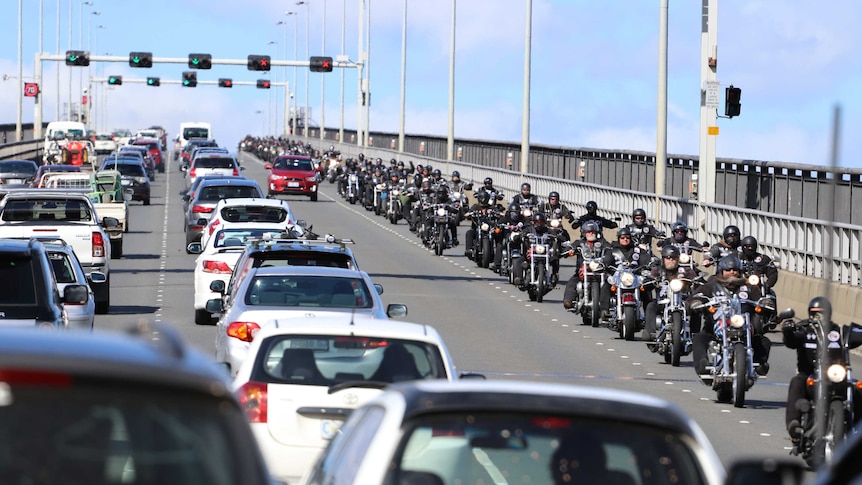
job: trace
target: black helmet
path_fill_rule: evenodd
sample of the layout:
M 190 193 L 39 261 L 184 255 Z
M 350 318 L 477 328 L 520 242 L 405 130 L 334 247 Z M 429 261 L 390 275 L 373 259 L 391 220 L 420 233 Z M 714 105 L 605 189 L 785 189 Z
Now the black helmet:
M 535 225 L 543 226 L 545 225 L 547 221 L 547 217 L 544 213 L 540 212 L 535 212 L 532 217 L 532 220 Z
M 679 221 L 672 224 L 672 232 L 674 240 L 681 243 L 687 239 L 688 227 L 686 223 Z
M 452 172 L 451 177 L 453 178 L 457 177 L 460 178 L 460 172 L 456 170 Z
M 402 161 L 398 161 L 397 163 L 397 167 L 400 168 L 401 168 L 405 167 L 405 163 Z
M 718 264 L 718 270 L 721 271 L 733 270 L 734 269 L 741 272 L 742 265 L 740 259 L 735 255 L 730 255 L 722 257 Z
M 383 162 L 382 158 L 378 157 L 375 162 L 377 166 L 378 165 L 382 165 L 383 163 Z
M 548 198 L 551 199 L 555 198 L 559 200 L 560 196 L 558 192 L 557 191 L 553 191 L 549 193 Z
M 430 164 L 426 164 L 424 168 L 425 171 L 431 172 L 432 170 L 432 166 Z
M 438 178 L 442 176 L 442 173 L 440 169 L 434 169 L 432 172 L 432 176 L 436 178 Z
M 753 257 L 757 253 L 758 243 L 755 237 L 749 235 L 742 239 L 741 243 L 743 255 L 747 257 Z
M 724 228 L 722 238 L 725 243 L 734 248 L 738 247 L 740 242 L 740 230 L 737 226 L 733 225 L 729 225 Z
M 393 165 L 397 165 L 397 159 L 393 158 L 390 160 L 390 164 Z
M 622 226 L 618 231 L 616 236 L 619 238 L 622 236 L 627 236 L 631 237 L 632 233 L 631 229 L 627 226 Z
M 678 259 L 680 256 L 680 251 L 675 245 L 671 244 L 665 244 L 661 250 L 661 254 L 662 258 L 667 258 Z
M 424 192 L 425 191 L 431 190 L 431 181 L 427 179 L 424 179 L 421 184 L 421 188 Z
M 489 203 L 490 199 L 490 194 L 484 191 L 480 191 L 476 196 L 477 200 L 480 205 L 485 205 Z
M 595 213 L 597 210 L 597 203 L 594 201 L 588 201 L 586 204 L 586 208 L 587 212 L 591 213 Z
M 599 231 L 599 227 L 598 224 L 594 221 L 587 221 L 582 225 L 581 229 L 582 233 L 591 232 L 597 233 L 597 235 Z
M 530 184 L 525 182 L 526 183 L 522 183 L 520 187 L 521 192 L 527 191 L 528 193 L 531 189 L 531 185 Z
M 633 220 L 637 222 L 636 218 L 640 217 L 644 219 L 640 222 L 645 222 L 646 220 L 646 214 L 645 210 L 641 208 L 638 208 L 633 211 L 632 216 Z
M 483 182 L 483 184 L 485 187 L 489 187 L 493 186 L 493 181 L 491 177 L 486 177 Z
M 358 158 L 360 162 L 365 160 L 365 155 L 363 153 L 359 153 L 358 156 Z
M 508 207 L 508 211 L 518 213 L 520 213 L 520 205 L 516 202 L 511 202 Z
M 821 318 L 818 316 L 824 313 L 828 313 L 830 319 L 831 317 L 832 309 L 830 301 L 825 297 L 821 296 L 817 296 L 810 300 L 808 308 L 809 314 L 809 318 Z

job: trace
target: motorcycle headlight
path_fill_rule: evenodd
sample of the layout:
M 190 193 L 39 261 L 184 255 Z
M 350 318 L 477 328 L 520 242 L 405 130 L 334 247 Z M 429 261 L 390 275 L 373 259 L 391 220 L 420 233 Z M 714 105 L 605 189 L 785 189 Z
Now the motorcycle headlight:
M 536 254 L 545 254 L 547 251 L 547 247 L 543 245 L 537 245 L 536 247 L 535 245 L 535 250 Z
M 349 177 L 349 181 L 352 182 L 356 182 L 358 179 L 356 175 L 352 174 Z
M 669 285 L 670 289 L 674 292 L 680 292 L 683 288 L 684 284 L 682 280 L 677 279 L 669 281 Z
M 682 264 L 688 264 L 691 260 L 691 256 L 685 253 L 681 253 L 679 257 L 679 262 Z
M 489 231 L 490 227 L 491 226 L 487 223 L 482 223 L 481 226 L 481 231 Z
M 447 213 L 446 209 L 441 207 L 436 209 L 436 214 L 439 216 L 445 216 Z
M 588 265 L 590 270 L 594 272 L 598 270 L 600 267 L 600 263 L 596 261 L 590 261 Z
M 730 319 L 730 325 L 735 328 L 740 328 L 744 326 L 745 324 L 745 318 L 743 315 L 735 314 L 737 315 L 732 315 Z
M 836 383 L 843 382 L 846 378 L 847 373 L 846 368 L 842 365 L 838 364 L 834 364 L 829 366 L 826 373 L 828 378 L 831 382 Z
M 747 280 L 748 284 L 754 286 L 755 286 L 759 285 L 760 281 L 760 279 L 758 275 L 750 275 Z
M 552 219 L 551 222 L 551 227 L 553 227 L 555 228 L 560 226 L 560 220 L 558 219 Z
M 383 184 L 377 184 L 376 187 L 377 190 L 383 190 L 385 187 L 385 185 Z
M 532 216 L 532 210 L 528 209 L 524 209 L 522 212 L 522 216 L 529 218 Z
M 620 281 L 622 285 L 628 287 L 633 285 L 635 281 L 635 275 L 632 273 L 626 273 L 628 272 L 624 273 L 620 276 Z
M 400 190 L 396 189 L 394 189 L 393 191 L 392 189 L 392 194 L 396 196 L 400 194 Z

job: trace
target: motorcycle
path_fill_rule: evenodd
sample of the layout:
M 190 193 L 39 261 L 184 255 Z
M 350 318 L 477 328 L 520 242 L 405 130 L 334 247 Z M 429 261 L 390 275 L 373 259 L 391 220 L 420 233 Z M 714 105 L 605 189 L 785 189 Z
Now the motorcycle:
M 793 324 L 796 329 L 805 331 L 808 337 L 806 345 L 815 344 L 817 349 L 817 356 L 814 365 L 814 373 L 808 378 L 806 395 L 811 397 L 798 400 L 796 406 L 801 412 L 801 420 L 797 435 L 799 439 L 789 454 L 801 456 L 813 469 L 831 460 L 835 450 L 853 430 L 855 421 L 854 410 L 854 390 L 859 383 L 852 375 L 850 364 L 850 350 L 862 345 L 862 325 L 854 323 L 827 330 L 820 319 L 804 319 Z M 794 318 L 793 309 L 786 309 L 777 316 L 778 322 Z
M 471 214 L 470 216 L 476 229 L 470 258 L 475 262 L 478 267 L 488 268 L 494 256 L 494 231 L 499 231 L 496 221 L 499 217 L 499 212 L 493 208 L 489 208 Z
M 406 190 L 402 180 L 398 186 L 390 188 L 386 202 L 385 216 L 391 224 L 397 224 L 398 220 L 403 217 L 402 210 L 402 205 L 400 197 L 402 191 Z
M 602 279 L 604 275 L 604 266 L 601 251 L 583 246 L 579 247 L 583 260 L 580 270 L 581 277 L 577 284 L 577 291 L 579 298 L 572 310 L 582 316 L 583 324 L 595 327 L 600 327 L 600 290 Z
M 389 194 L 389 189 L 386 183 L 380 181 L 374 185 L 372 204 L 373 213 L 378 216 L 382 215 L 384 211 L 384 207 L 387 203 L 387 199 Z
M 619 261 L 612 275 L 607 280 L 611 285 L 611 302 L 612 308 L 609 328 L 613 331 L 618 331 L 620 338 L 627 340 L 634 340 L 636 332 L 643 328 L 644 316 L 644 310 L 641 301 L 641 293 L 644 283 L 644 277 L 637 273 L 637 262 Z
M 553 279 L 553 266 L 552 261 L 556 256 L 556 237 L 549 232 L 539 233 L 533 227 L 526 236 L 526 242 L 529 246 L 525 262 L 529 266 L 524 285 L 531 301 L 543 302 L 543 297 L 554 288 L 556 283 Z
M 743 259 L 743 269 L 742 273 L 746 278 L 749 285 L 755 287 L 760 287 L 760 291 L 761 297 L 758 301 L 758 305 L 763 309 L 759 319 L 755 324 L 763 328 L 755 328 L 755 333 L 761 335 L 768 331 L 774 331 L 778 325 L 777 312 L 777 299 L 775 291 L 768 285 L 764 267 L 757 267 L 751 262 Z M 776 255 L 767 267 L 776 268 L 780 267 L 780 260 Z
M 671 280 L 663 280 L 657 295 L 658 299 L 657 304 L 663 307 L 662 315 L 657 316 L 657 332 L 655 340 L 647 343 L 648 347 L 663 356 L 665 361 L 675 367 L 679 366 L 681 357 L 690 354 L 692 349 L 692 342 L 689 316 L 685 306 L 685 300 L 690 290 L 697 282 L 698 278 L 694 280 L 679 277 Z
M 359 175 L 356 173 L 351 173 L 348 175 L 346 193 L 345 191 L 346 198 L 352 205 L 356 203 L 359 198 L 360 191 L 359 184 Z
M 454 206 L 447 203 L 437 203 L 430 206 L 426 212 L 426 218 L 425 225 L 427 233 L 427 238 L 426 245 L 432 247 L 436 256 L 441 256 L 444 250 L 451 247 L 451 236 L 449 227 L 457 213 L 457 210 Z
M 715 338 L 710 343 L 707 350 L 707 374 L 699 375 L 705 385 L 710 385 L 716 392 L 718 402 L 732 402 L 735 407 L 740 408 L 744 406 L 746 391 L 754 385 L 758 376 L 755 371 L 752 342 L 753 332 L 749 313 L 742 310 L 743 303 L 755 305 L 758 303 L 735 294 L 731 296 L 719 295 L 702 303 L 693 305 L 692 309 L 707 307 L 713 316 Z

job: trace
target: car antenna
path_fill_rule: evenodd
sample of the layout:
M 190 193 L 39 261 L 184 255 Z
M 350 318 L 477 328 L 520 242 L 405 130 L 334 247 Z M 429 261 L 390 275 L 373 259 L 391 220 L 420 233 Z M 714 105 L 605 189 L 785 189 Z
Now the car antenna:
M 351 317 L 349 325 L 352 326 L 354 326 L 355 325 L 354 318 L 356 308 L 354 305 L 351 309 Z

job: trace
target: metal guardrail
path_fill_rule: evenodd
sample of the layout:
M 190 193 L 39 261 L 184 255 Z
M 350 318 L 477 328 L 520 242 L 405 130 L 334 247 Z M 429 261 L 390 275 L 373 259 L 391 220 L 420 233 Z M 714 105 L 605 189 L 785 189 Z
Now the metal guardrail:
M 15 159 L 20 159 L 33 160 L 41 163 L 43 144 L 42 140 L 27 140 L 25 141 L 9 143 L 0 146 L 0 160 Z

